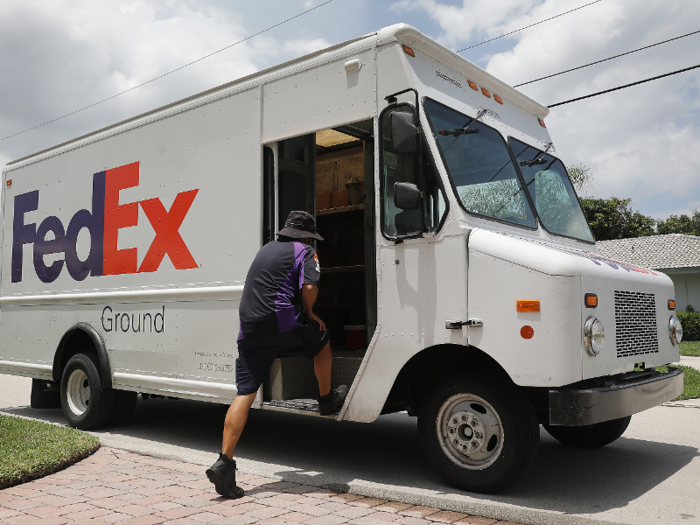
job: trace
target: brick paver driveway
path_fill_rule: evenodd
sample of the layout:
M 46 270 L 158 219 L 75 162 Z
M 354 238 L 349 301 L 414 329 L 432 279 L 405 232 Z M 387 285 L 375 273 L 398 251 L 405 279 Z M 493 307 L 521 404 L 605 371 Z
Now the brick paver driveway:
M 416 525 L 436 523 L 452 523 L 478 525 L 518 525 L 513 523 L 432 508 L 416 506 L 341 493 L 239 473 L 238 482 L 246 491 L 246 496 L 238 500 L 228 500 L 218 496 L 204 474 L 205 466 L 155 458 L 103 447 L 92 456 L 58 473 L 21 485 L 0 491 L 0 522 L 7 525 L 39 523 L 43 525 L 90 524 L 150 525 L 163 523 L 187 525 L 192 524 L 282 524 L 333 525 L 343 523 L 362 525 L 385 525 L 389 522 L 399 525 Z

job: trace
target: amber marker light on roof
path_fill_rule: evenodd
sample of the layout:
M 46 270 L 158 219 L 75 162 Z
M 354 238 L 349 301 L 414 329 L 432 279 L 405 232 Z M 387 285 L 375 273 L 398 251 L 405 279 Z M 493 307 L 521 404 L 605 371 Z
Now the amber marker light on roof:
M 402 44 L 403 51 L 407 54 L 413 57 L 417 56 L 415 54 L 415 53 L 412 48 L 404 44 Z
M 538 119 L 539 124 L 544 128 L 546 128 L 545 122 L 541 119 Z
M 470 88 L 476 91 L 478 91 L 478 86 L 473 81 L 469 80 L 468 79 L 468 84 Z
M 676 306 L 676 304 L 675 300 L 669 300 L 668 303 L 668 309 L 671 310 L 675 310 Z
M 483 95 L 489 98 L 491 98 L 491 94 L 490 93 L 487 89 L 482 87 L 481 90 Z
M 519 312 L 540 312 L 540 300 L 518 300 L 516 303 L 516 310 Z
M 503 105 L 503 101 L 501 97 L 495 94 L 494 93 L 493 97 L 496 102 L 502 105 Z
M 584 301 L 587 308 L 596 308 L 598 305 L 598 298 L 596 294 L 591 293 L 587 293 L 586 292 Z

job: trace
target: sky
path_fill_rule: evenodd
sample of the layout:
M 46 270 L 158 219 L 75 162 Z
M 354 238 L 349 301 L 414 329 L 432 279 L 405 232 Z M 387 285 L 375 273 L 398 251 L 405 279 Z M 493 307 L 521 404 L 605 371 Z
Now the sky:
M 130 117 L 305 54 L 398 23 L 408 23 L 455 52 L 588 4 L 591 0 L 333 0 L 323 5 L 325 0 L 137 0 L 102 2 L 87 0 L 0 0 L 0 145 L 0 165 Z M 626 89 L 553 108 L 546 120 L 558 156 L 569 166 L 582 163 L 590 169 L 595 183 L 585 191 L 586 196 L 632 198 L 632 208 L 657 219 L 700 210 L 700 68 Z M 700 29 L 700 3 L 695 0 L 602 0 L 562 16 L 459 53 L 511 86 L 689 33 Z M 544 106 L 700 64 L 700 34 L 519 88 Z M 231 45 L 316 6 L 314 10 L 234 46 Z M 193 64 L 136 89 L 132 88 L 197 60 Z M 66 117 L 24 133 L 18 133 L 72 113 Z M 226 50 L 201 59 L 229 45 Z

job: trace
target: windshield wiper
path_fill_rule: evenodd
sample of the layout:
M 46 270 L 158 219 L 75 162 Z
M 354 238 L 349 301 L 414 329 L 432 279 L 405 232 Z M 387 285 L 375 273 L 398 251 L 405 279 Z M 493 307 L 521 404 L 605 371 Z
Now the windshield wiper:
M 539 154 L 536 158 L 529 161 L 520 161 L 520 166 L 526 166 L 530 167 L 534 165 L 544 164 L 548 162 L 544 158 L 548 151 L 553 147 L 553 143 L 549 142 L 546 146 L 545 150 Z
M 457 136 L 465 134 L 471 134 L 480 132 L 478 129 L 469 129 L 469 126 L 480 119 L 487 111 L 486 109 L 482 109 L 475 118 L 470 119 L 462 128 L 457 128 L 449 130 L 440 130 L 438 133 L 442 135 Z

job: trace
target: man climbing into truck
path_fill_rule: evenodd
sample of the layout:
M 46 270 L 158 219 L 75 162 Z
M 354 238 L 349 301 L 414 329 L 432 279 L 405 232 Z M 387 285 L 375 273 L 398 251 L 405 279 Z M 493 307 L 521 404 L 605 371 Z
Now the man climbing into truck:
M 341 407 L 347 395 L 348 387 L 344 384 L 331 391 L 332 355 L 330 341 L 330 332 L 323 321 L 312 312 L 317 298 L 320 275 L 319 261 L 312 244 L 312 239 L 324 240 L 317 232 L 313 216 L 303 211 L 291 211 L 283 229 L 278 232 L 279 239 L 266 244 L 257 254 L 248 272 L 239 310 L 240 326 L 236 364 L 236 378 L 237 394 L 226 415 L 223 434 L 222 451 L 219 458 L 205 473 L 220 495 L 230 498 L 241 498 L 245 491 L 235 483 L 236 463 L 233 459 L 233 454 L 247 420 L 248 414 L 260 387 L 267 377 L 275 359 L 280 357 L 299 356 L 314 360 L 314 371 L 319 385 L 319 411 L 321 415 L 333 414 Z M 294 309 L 300 295 L 303 313 Z

